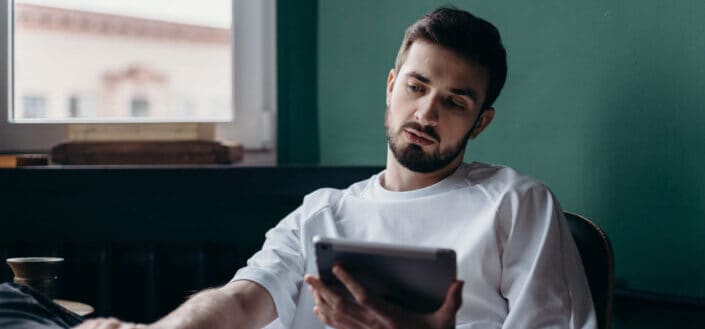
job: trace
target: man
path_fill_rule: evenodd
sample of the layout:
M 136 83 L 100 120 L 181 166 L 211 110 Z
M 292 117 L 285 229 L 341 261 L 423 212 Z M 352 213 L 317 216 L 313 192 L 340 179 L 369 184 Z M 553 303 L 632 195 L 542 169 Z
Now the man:
M 308 195 L 301 206 L 268 232 L 262 250 L 255 254 L 226 286 L 200 293 L 150 328 L 256 328 L 264 326 L 294 328 L 322 328 L 326 325 L 338 328 L 567 328 L 596 328 L 596 321 L 589 290 L 577 251 L 558 204 L 549 190 L 541 184 L 506 167 L 476 163 L 462 164 L 466 142 L 477 137 L 492 121 L 496 110 L 492 106 L 506 80 L 506 55 L 496 27 L 462 10 L 441 8 L 425 16 L 408 28 L 393 68 L 387 77 L 385 129 L 388 141 L 387 165 L 384 171 L 344 190 L 322 189 Z M 315 235 L 391 243 L 452 248 L 457 252 L 459 280 L 452 285 L 441 308 L 432 314 L 413 314 L 379 300 L 339 267 L 333 270 L 357 300 L 346 300 L 327 288 L 317 277 L 311 238 Z M 80 328 L 105 328 L 132 327 L 114 320 L 95 320 L 84 323 Z

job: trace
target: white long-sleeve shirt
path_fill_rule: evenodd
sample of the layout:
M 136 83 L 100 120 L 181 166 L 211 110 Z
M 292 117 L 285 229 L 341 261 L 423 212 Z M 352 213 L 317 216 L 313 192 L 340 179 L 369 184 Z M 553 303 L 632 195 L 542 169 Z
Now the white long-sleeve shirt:
M 263 248 L 249 259 L 247 266 L 238 271 L 233 280 L 247 279 L 258 283 L 267 289 L 273 298 L 279 317 L 270 327 L 301 329 L 326 328 L 312 313 L 314 302 L 308 289 L 302 289 L 304 274 L 317 274 L 312 239 L 314 235 L 409 245 L 451 248 L 457 252 L 458 278 L 465 281 L 462 306 L 456 317 L 457 328 L 596 328 L 596 318 L 589 289 L 580 258 L 558 202 L 545 186 L 507 167 L 473 163 L 462 165 L 450 176 L 431 186 L 407 192 L 394 192 L 384 189 L 380 183 L 384 171 L 345 189 L 320 189 L 306 196 L 302 205 L 268 232 Z

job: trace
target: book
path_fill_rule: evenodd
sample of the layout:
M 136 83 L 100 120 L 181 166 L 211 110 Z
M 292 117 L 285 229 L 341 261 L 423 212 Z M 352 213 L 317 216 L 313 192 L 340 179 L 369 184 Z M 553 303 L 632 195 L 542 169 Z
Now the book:
M 0 155 L 0 168 L 13 168 L 27 166 L 42 166 L 48 164 L 48 156 L 45 154 L 9 154 L 7 155 Z
M 67 165 L 178 165 L 195 164 L 230 164 L 242 160 L 244 151 L 242 144 L 236 143 L 223 143 L 205 140 L 194 140 L 190 141 L 90 141 L 81 142 L 77 141 L 62 143 L 53 147 L 51 151 L 51 163 Z

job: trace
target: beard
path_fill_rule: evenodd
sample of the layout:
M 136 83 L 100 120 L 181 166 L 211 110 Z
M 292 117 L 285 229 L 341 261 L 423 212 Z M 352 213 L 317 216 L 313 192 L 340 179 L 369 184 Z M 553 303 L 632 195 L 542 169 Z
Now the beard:
M 401 126 L 396 132 L 392 132 L 386 119 L 385 122 L 385 131 L 389 147 L 393 155 L 401 165 L 412 171 L 422 173 L 430 173 L 436 171 L 445 167 L 458 157 L 462 153 L 465 148 L 472 129 L 458 142 L 448 150 L 442 152 L 439 148 L 432 152 L 428 153 L 423 150 L 422 146 L 412 143 L 405 145 L 402 139 L 404 128 L 411 128 L 430 135 L 440 144 L 440 138 L 433 128 L 429 126 L 422 126 L 415 122 L 408 122 Z

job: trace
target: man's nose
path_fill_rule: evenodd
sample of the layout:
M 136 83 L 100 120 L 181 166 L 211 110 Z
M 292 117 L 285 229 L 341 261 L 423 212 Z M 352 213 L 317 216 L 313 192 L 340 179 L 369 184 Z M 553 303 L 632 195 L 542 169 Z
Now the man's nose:
M 424 97 L 418 100 L 416 110 L 414 114 L 414 117 L 419 124 L 426 126 L 436 126 L 438 123 L 438 111 L 437 109 L 439 100 L 433 95 L 427 95 L 427 97 Z

